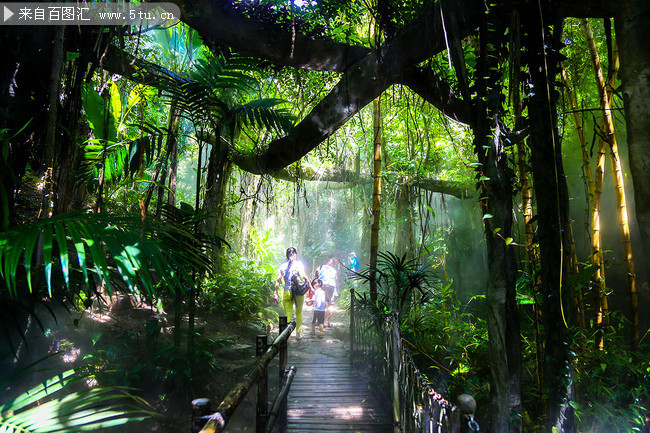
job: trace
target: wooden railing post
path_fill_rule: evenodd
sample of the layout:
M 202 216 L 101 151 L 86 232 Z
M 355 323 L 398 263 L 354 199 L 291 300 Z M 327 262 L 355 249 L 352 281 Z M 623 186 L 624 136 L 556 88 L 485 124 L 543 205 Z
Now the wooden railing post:
M 210 400 L 206 398 L 198 398 L 191 401 L 191 433 L 198 433 L 202 428 L 206 421 L 204 417 L 212 414 L 210 407 Z
M 459 411 L 461 412 L 460 417 L 460 433 L 467 433 L 474 432 L 478 431 L 478 425 L 474 419 L 474 414 L 476 410 L 476 402 L 474 398 L 470 395 L 466 394 L 461 394 L 457 399 Z
M 265 365 L 261 375 L 257 383 L 257 399 L 256 422 L 256 432 L 261 433 L 265 426 L 268 415 L 268 366 Z M 264 355 L 268 347 L 268 340 L 267 335 L 258 335 L 256 339 L 256 354 L 258 358 Z
M 287 397 L 296 373 L 296 367 L 292 366 L 286 371 L 280 384 L 279 391 L 273 404 L 263 433 L 268 433 L 272 431 L 278 431 L 283 432 L 286 430 L 287 422 Z
M 355 292 L 354 288 L 350 288 L 350 330 L 349 328 L 350 335 L 350 364 L 352 365 L 354 364 L 355 344 Z
M 287 342 L 285 341 L 280 344 L 279 351 L 279 378 L 281 383 L 287 368 L 287 362 L 288 364 L 287 355 Z M 286 328 L 288 324 L 286 316 L 279 316 L 279 334 L 281 334 Z
M 258 383 L 268 365 L 280 351 L 280 347 L 285 343 L 285 364 L 286 362 L 286 342 L 289 337 L 296 327 L 295 321 L 287 325 L 285 320 L 284 329 L 267 349 L 240 382 L 234 386 L 219 405 L 215 412 L 206 417 L 207 421 L 199 433 L 215 433 L 223 431 L 232 415 L 254 385 Z

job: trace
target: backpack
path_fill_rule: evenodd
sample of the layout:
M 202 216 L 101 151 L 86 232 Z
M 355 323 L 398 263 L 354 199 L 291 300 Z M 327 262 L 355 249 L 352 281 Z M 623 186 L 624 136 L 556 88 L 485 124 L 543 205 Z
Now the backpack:
M 292 296 L 303 296 L 309 290 L 310 286 L 308 281 L 302 284 L 298 282 L 298 277 L 299 276 L 295 275 L 291 278 L 291 288 Z

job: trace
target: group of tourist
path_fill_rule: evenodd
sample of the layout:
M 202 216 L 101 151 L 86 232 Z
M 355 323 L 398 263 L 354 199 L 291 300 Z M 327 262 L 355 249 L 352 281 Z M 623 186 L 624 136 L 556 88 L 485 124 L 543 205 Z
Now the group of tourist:
M 293 246 L 286 250 L 287 261 L 279 267 L 273 298 L 277 301 L 281 300 L 287 318 L 292 318 L 295 306 L 296 336 L 298 340 L 302 339 L 303 306 L 305 302 L 305 295 L 298 295 L 299 291 L 292 290 L 292 285 L 310 285 L 309 290 L 306 294 L 308 298 L 308 305 L 313 305 L 313 316 L 311 324 L 311 331 L 314 335 L 318 326 L 318 338 L 323 338 L 324 328 L 332 326 L 330 320 L 338 294 L 337 289 L 338 274 L 335 268 L 335 258 L 331 258 L 328 262 L 316 269 L 314 279 L 310 282 L 305 272 L 304 266 L 297 259 L 297 250 Z M 351 253 L 349 257 L 350 270 L 358 271 L 359 267 L 355 254 Z M 278 291 L 282 288 L 281 297 L 278 296 Z

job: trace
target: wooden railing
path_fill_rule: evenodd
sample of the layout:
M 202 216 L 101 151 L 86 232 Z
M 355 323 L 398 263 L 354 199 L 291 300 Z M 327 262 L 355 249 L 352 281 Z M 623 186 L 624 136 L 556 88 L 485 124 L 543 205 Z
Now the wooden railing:
M 204 398 L 192 400 L 192 433 L 217 433 L 223 431 L 234 412 L 253 386 L 257 384 L 256 433 L 270 432 L 276 422 L 286 423 L 286 398 L 297 369 L 293 367 L 287 368 L 287 340 L 296 327 L 296 321 L 287 324 L 287 318 L 281 315 L 279 323 L 279 336 L 268 346 L 266 335 L 258 336 L 256 344 L 258 360 L 252 368 L 238 384 L 234 386 L 218 407 L 216 411 L 212 412 L 209 400 Z M 271 411 L 268 410 L 268 365 L 279 353 L 279 373 L 281 385 Z
M 393 422 L 395 432 L 404 433 L 466 433 L 479 431 L 479 425 L 474 419 L 476 403 L 471 395 L 464 394 L 457 397 L 457 404 L 453 404 L 436 391 L 418 369 L 407 348 L 403 346 L 397 313 L 385 318 L 374 317 L 356 303 L 355 292 L 351 289 L 350 320 L 350 357 L 352 365 L 360 365 L 373 367 L 390 384 Z

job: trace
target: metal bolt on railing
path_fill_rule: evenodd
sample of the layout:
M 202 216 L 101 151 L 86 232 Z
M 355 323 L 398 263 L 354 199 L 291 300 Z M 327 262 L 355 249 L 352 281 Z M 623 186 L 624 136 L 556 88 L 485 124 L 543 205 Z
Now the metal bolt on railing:
M 210 400 L 206 398 L 198 398 L 191 401 L 191 415 L 192 413 L 191 422 L 191 433 L 198 433 L 202 428 L 206 421 L 206 417 L 212 413 L 210 406 Z

